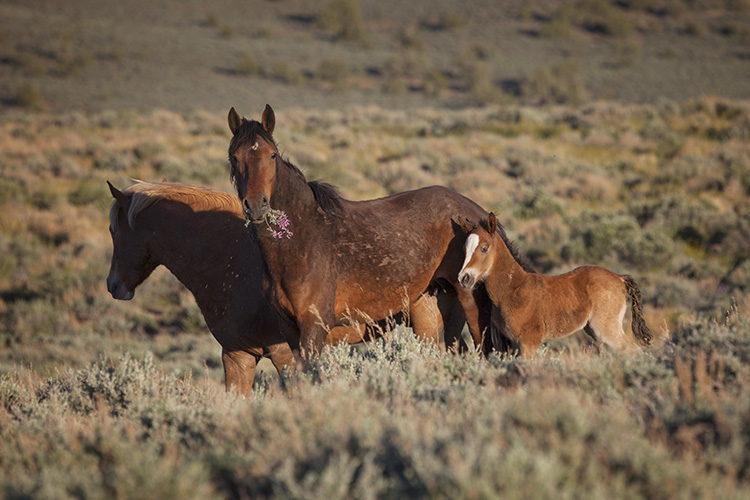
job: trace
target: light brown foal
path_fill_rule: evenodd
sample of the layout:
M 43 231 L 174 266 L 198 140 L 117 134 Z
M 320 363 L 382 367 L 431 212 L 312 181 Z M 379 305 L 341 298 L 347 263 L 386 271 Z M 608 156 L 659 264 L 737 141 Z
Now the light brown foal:
M 629 275 L 619 275 L 599 266 L 582 266 L 558 277 L 526 272 L 514 257 L 503 238 L 504 230 L 498 223 L 494 213 L 490 213 L 485 226 L 466 227 L 468 234 L 465 244 L 465 261 L 457 279 L 463 287 L 470 289 L 483 280 L 493 304 L 492 317 L 496 327 L 518 350 L 522 358 L 531 358 L 543 342 L 567 336 L 581 329 L 594 338 L 620 350 L 630 351 L 640 346 L 649 346 L 653 337 L 643 318 L 640 289 Z M 623 323 L 629 297 L 632 302 L 632 337 L 624 332 Z M 502 339 L 492 338 L 497 349 Z

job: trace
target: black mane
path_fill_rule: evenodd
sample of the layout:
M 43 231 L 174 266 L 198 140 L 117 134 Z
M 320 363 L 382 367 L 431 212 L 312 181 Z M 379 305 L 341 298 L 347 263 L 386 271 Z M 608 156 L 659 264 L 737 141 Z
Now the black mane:
M 329 183 L 318 181 L 308 181 L 302 171 L 289 161 L 280 155 L 281 162 L 294 173 L 300 177 L 308 186 L 311 190 L 317 204 L 322 211 L 330 215 L 339 215 L 342 206 L 341 202 L 342 198 L 337 188 Z M 258 137 L 272 144 L 278 151 L 278 145 L 271 135 L 266 131 L 260 122 L 253 120 L 248 120 L 243 118 L 240 126 L 230 142 L 229 149 L 229 158 L 231 163 L 234 154 L 239 147 L 243 144 L 256 142 Z M 231 180 L 236 186 L 236 173 L 233 168 L 229 175 Z
M 536 273 L 536 271 L 530 260 L 523 254 L 519 250 L 515 242 L 511 241 L 508 237 L 503 226 L 498 221 L 497 232 L 505 244 L 512 256 L 521 267 L 528 273 Z

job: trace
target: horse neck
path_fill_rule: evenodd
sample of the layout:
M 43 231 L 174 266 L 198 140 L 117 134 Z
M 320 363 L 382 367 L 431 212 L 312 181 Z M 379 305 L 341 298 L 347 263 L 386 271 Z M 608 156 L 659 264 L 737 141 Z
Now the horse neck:
M 153 261 L 168 268 L 177 279 L 190 290 L 200 303 L 201 297 L 216 297 L 219 292 L 211 286 L 216 282 L 217 269 L 224 271 L 231 263 L 236 270 L 241 262 L 230 262 L 235 252 L 231 251 L 233 245 L 242 244 L 237 239 L 238 231 L 229 231 L 218 212 L 193 212 L 190 207 L 181 206 L 174 202 L 164 201 L 153 206 L 136 220 L 136 226 L 141 225 L 144 235 L 149 241 L 149 248 Z M 243 221 L 237 218 L 238 227 Z
M 322 216 L 312 191 L 304 178 L 285 165 L 279 164 L 277 168 L 277 176 L 270 202 L 271 208 L 277 210 L 281 210 L 285 212 L 290 222 L 290 229 L 294 233 L 293 240 L 301 239 L 305 233 L 319 230 L 322 226 Z M 266 230 L 265 224 L 255 226 L 258 239 L 262 247 L 270 241 L 274 241 L 272 233 Z M 306 242 L 315 241 L 314 236 L 309 239 L 305 237 Z
M 518 288 L 526 283 L 529 274 L 516 260 L 500 236 L 494 235 L 494 242 L 493 247 L 496 254 L 492 269 L 485 281 L 487 290 L 492 302 L 501 306 L 510 303 L 508 297 L 514 293 Z

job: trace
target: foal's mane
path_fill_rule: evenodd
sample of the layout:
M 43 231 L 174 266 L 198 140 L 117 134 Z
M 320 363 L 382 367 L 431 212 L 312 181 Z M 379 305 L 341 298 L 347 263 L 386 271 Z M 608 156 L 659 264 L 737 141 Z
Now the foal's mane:
M 337 188 L 329 183 L 321 181 L 308 181 L 302 171 L 288 160 L 280 155 L 281 162 L 308 185 L 313 194 L 317 204 L 321 210 L 330 215 L 339 215 L 342 207 L 341 202 L 342 198 Z M 270 143 L 278 150 L 278 145 L 271 135 L 266 131 L 260 122 L 243 118 L 240 126 L 230 142 L 229 149 L 229 158 L 231 159 L 238 148 L 243 144 L 255 142 L 259 137 Z M 230 174 L 231 181 L 236 184 L 235 172 L 233 170 Z
M 124 193 L 132 194 L 130 206 L 127 214 L 129 227 L 134 227 L 136 217 L 149 207 L 162 200 L 177 201 L 190 206 L 196 211 L 217 210 L 224 209 L 239 210 L 237 198 L 230 194 L 196 186 L 179 183 L 152 183 L 136 180 L 134 184 L 123 190 Z M 110 212 L 110 223 L 114 231 L 117 229 L 116 202 L 112 204 Z
M 498 222 L 497 225 L 497 232 L 515 260 L 527 273 L 537 273 L 531 262 L 518 248 L 515 242 L 511 241 L 508 237 L 502 224 Z

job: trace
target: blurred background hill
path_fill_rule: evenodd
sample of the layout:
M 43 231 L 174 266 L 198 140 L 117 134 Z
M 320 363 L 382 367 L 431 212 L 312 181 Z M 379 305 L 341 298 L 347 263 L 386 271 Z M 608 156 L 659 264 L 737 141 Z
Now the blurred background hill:
M 232 105 L 254 110 L 269 102 L 279 109 L 293 107 L 335 109 L 374 104 L 388 108 L 419 107 L 463 107 L 491 103 L 577 103 L 600 99 L 652 104 L 660 99 L 682 100 L 704 94 L 747 99 L 750 95 L 750 11 L 747 0 L 571 0 L 562 2 L 543 0 L 493 0 L 419 2 L 346 0 L 169 1 L 127 0 L 115 3 L 86 0 L 52 2 L 45 0 L 4 0 L 0 6 L 0 95 L 5 105 L 19 104 L 53 111 L 76 110 L 149 109 L 226 111 Z

